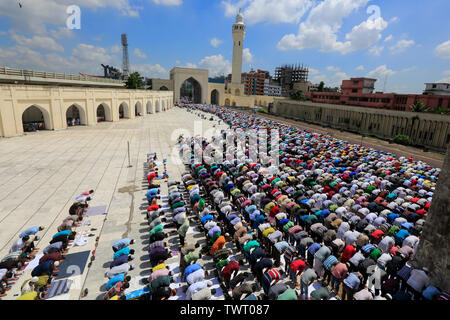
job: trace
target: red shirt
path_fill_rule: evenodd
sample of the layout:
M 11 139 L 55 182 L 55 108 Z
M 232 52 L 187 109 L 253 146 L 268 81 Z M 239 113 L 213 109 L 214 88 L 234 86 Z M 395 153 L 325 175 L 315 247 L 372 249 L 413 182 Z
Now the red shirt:
M 294 261 L 289 266 L 294 273 L 301 272 L 306 268 L 306 264 L 305 261 L 301 260 L 302 259 L 298 259 Z
M 379 229 L 375 231 L 370 235 L 376 239 L 378 239 L 385 233 L 381 230 Z
M 157 204 L 153 205 L 152 205 L 147 208 L 147 210 L 148 212 L 152 211 L 156 211 L 158 210 L 160 206 Z
M 58 261 L 62 259 L 62 254 L 58 252 L 54 252 L 56 253 L 47 254 L 41 257 L 39 261 L 39 264 L 42 264 L 43 262 L 50 261 Z
M 347 245 L 344 250 L 342 254 L 341 261 L 344 262 L 348 262 L 351 257 L 356 253 L 356 249 L 355 247 L 351 245 Z
M 233 272 L 237 273 L 239 270 L 239 263 L 236 261 L 232 261 L 226 265 L 222 271 L 222 275 L 225 281 L 229 281 Z

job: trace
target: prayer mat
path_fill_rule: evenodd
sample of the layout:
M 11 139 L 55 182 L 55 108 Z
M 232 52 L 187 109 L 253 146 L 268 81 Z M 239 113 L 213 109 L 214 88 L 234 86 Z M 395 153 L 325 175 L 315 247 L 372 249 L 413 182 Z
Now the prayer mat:
M 54 281 L 51 288 L 49 288 L 48 293 L 45 298 L 48 299 L 59 295 L 66 294 L 70 289 L 71 285 L 73 281 L 69 279 L 63 279 L 65 280 L 58 281 Z
M 86 215 L 86 216 L 90 216 L 105 215 L 107 214 L 106 210 L 107 206 L 99 206 L 95 207 L 89 207 L 87 212 Z
M 90 251 L 85 251 L 66 255 L 66 259 L 62 262 L 59 268 L 58 276 L 56 278 L 57 280 L 83 274 L 85 268 L 87 263 L 88 258 L 90 254 Z

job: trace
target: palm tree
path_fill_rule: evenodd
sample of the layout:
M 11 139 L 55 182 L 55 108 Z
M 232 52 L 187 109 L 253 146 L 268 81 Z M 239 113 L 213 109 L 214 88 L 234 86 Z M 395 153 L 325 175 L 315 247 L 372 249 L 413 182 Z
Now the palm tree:
M 131 73 L 128 77 L 126 84 L 126 88 L 129 89 L 143 89 L 143 80 L 144 78 L 137 72 Z
M 430 111 L 430 108 L 425 105 L 426 104 L 419 100 L 418 100 L 414 102 L 415 103 L 411 105 L 411 112 L 426 112 Z

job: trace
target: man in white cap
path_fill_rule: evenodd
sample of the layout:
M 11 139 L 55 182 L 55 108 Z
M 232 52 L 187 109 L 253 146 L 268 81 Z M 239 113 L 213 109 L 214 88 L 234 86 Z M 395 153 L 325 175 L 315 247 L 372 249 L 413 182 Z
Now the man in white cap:
M 26 280 L 22 285 L 21 290 L 21 295 L 23 295 L 32 292 L 32 291 L 36 291 L 35 288 L 36 290 L 35 284 L 39 281 L 39 277 L 35 276 L 30 279 Z

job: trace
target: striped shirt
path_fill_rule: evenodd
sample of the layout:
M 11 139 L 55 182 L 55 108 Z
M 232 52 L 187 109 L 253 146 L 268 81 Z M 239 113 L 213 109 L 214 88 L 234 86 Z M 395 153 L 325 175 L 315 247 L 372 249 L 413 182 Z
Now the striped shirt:
M 324 268 L 329 271 L 331 271 L 331 267 L 337 264 L 338 263 L 338 259 L 335 256 L 331 255 L 323 262 L 323 264 Z
M 264 273 L 264 277 L 270 284 L 274 279 L 276 284 L 280 279 L 281 275 L 278 269 L 277 268 L 273 268 Z

